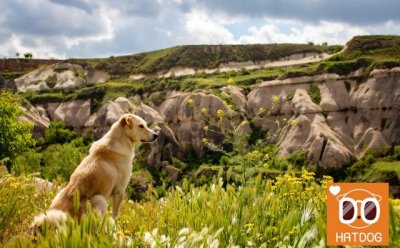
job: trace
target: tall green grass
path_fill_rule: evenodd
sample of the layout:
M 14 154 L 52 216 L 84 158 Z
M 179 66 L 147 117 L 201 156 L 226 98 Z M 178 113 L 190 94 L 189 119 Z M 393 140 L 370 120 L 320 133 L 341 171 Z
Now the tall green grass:
M 150 200 L 141 202 L 125 201 L 122 206 L 121 213 L 115 222 L 107 215 L 102 218 L 93 213 L 88 213 L 79 223 L 71 218 L 65 225 L 56 228 L 47 226 L 35 238 L 25 233 L 33 216 L 47 208 L 55 192 L 43 193 L 35 192 L 32 179 L 28 176 L 15 177 L 4 174 L 0 179 L 0 217 L 1 245 L 13 247 L 152 247 L 227 247 L 326 247 L 326 183 L 333 181 L 329 176 L 320 181 L 315 179 L 312 173 L 304 170 L 298 177 L 289 173 L 272 180 L 265 180 L 258 176 L 253 182 L 244 187 L 227 184 L 220 179 L 214 178 L 210 184 L 202 187 L 196 187 L 184 181 L 181 186 L 171 189 L 164 198 L 158 199 L 152 196 L 152 188 L 148 192 Z M 400 245 L 399 226 L 400 200 L 392 200 L 390 216 L 391 246 Z

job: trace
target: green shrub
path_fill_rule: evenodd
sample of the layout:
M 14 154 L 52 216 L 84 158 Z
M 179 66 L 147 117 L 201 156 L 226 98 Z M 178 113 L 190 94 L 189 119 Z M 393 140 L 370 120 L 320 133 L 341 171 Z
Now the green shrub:
M 395 67 L 399 67 L 400 65 L 400 60 L 383 60 L 385 61 L 380 61 L 376 62 L 375 67 L 377 69 L 390 69 Z
M 290 163 L 293 166 L 298 169 L 300 169 L 306 167 L 308 163 L 307 159 L 307 155 L 308 155 L 307 151 L 299 151 L 301 150 L 291 153 L 287 158 L 287 159 Z
M 290 90 L 287 95 L 287 100 L 290 101 L 293 99 L 295 92 L 295 90 Z
M 30 224 L 33 220 L 33 217 L 48 208 L 50 201 L 54 195 L 55 191 L 47 192 L 38 192 L 35 187 L 34 175 L 21 176 L 17 177 L 9 174 L 0 174 L 0 246 L 4 247 L 4 244 L 14 239 L 18 236 L 23 237 L 26 233 Z
M 371 169 L 373 164 L 376 160 L 376 159 L 372 153 L 367 151 L 363 157 L 363 158 L 359 160 L 346 169 L 346 181 L 355 181 L 363 179 L 363 176 Z
M 73 140 L 76 136 L 75 132 L 72 131 L 66 128 L 64 122 L 60 121 L 58 122 L 51 122 L 48 128 L 49 129 L 46 129 L 44 138 L 46 144 L 61 144 L 69 142 Z
M 32 150 L 29 151 L 24 153 L 18 156 L 15 161 L 12 167 L 12 170 L 18 175 L 22 174 L 23 173 L 30 174 L 28 173 L 40 172 L 42 168 L 41 164 L 42 162 L 42 154 Z
M 0 89 L 0 157 L 0 161 L 7 158 L 13 160 L 20 154 L 30 149 L 35 143 L 32 137 L 32 131 L 33 125 L 26 122 L 22 122 L 17 119 L 23 115 L 23 111 L 20 107 L 20 102 L 18 98 L 10 92 Z
M 43 152 L 43 161 L 42 176 L 47 179 L 53 179 L 57 178 L 63 181 L 69 180 L 69 178 L 72 173 L 86 155 L 87 148 L 83 147 L 76 147 L 69 143 L 61 145 L 58 144 L 51 145 L 45 150 Z
M 46 83 L 49 88 L 54 88 L 57 83 L 57 76 L 55 75 L 51 75 L 53 76 L 49 76 L 46 80 Z
M 319 105 L 321 101 L 321 95 L 320 90 L 318 86 L 318 85 L 313 83 L 309 86 L 309 90 L 307 91 L 311 99 L 315 104 Z
M 334 62 L 327 62 L 323 63 L 325 66 L 325 71 L 329 73 L 335 73 L 341 75 L 347 75 L 357 70 L 362 67 L 366 68 L 374 62 L 370 59 L 364 58 L 359 58 L 356 60 L 349 60 Z

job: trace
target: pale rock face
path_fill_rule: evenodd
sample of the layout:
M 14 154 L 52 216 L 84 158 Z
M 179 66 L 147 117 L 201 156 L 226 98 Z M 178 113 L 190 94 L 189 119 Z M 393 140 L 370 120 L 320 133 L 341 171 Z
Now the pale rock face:
M 192 146 L 199 156 L 204 153 L 202 139 L 205 135 L 203 128 L 206 124 L 202 116 L 201 111 L 204 107 L 211 116 L 216 116 L 217 111 L 220 109 L 224 111 L 224 113 L 230 113 L 221 99 L 211 94 L 207 94 L 201 91 L 198 92 L 186 93 L 176 93 L 169 97 L 160 105 L 159 110 L 160 114 L 164 117 L 165 121 L 174 133 L 177 140 L 182 150 L 186 151 Z M 212 139 L 217 143 L 221 142 L 222 137 L 218 135 L 212 135 Z M 193 105 L 189 104 L 188 99 L 193 99 Z
M 247 122 L 243 122 L 237 127 L 236 131 L 240 134 L 251 134 L 252 132 L 252 130 L 250 124 Z
M 221 89 L 222 93 L 224 94 L 224 93 L 231 98 L 234 104 L 239 107 L 240 111 L 243 113 L 245 113 L 246 102 L 246 98 L 244 94 L 243 95 L 243 90 L 239 87 L 230 85 L 222 88 Z
M 284 156 L 296 150 L 300 149 L 308 151 L 308 157 L 310 161 L 326 168 L 336 168 L 348 163 L 356 157 L 361 157 L 367 148 L 378 150 L 387 145 L 400 144 L 400 86 L 400 70 L 394 69 L 376 72 L 374 76 L 369 78 L 364 83 L 357 83 L 354 79 L 336 76 L 324 76 L 304 77 L 295 79 L 277 80 L 262 83 L 247 95 L 247 114 L 254 117 L 260 107 L 267 109 L 272 107 L 271 96 L 276 95 L 280 97 L 279 106 L 274 106 L 269 117 L 253 122 L 256 126 L 273 133 L 278 130 L 274 126 L 274 120 L 282 120 L 282 116 L 286 116 L 288 120 L 296 118 L 297 124 L 292 127 L 286 127 L 279 136 L 280 146 L 280 154 Z M 320 89 L 321 95 L 321 101 L 319 106 L 312 102 L 307 92 L 310 84 L 316 82 Z M 293 95 L 292 101 L 288 99 L 288 91 Z M 321 114 L 324 109 L 327 114 L 326 118 Z
M 343 141 L 343 143 L 348 144 L 349 144 L 354 147 L 354 141 L 352 138 L 352 131 L 351 127 L 346 123 L 347 113 L 342 111 L 340 112 L 329 112 L 329 113 L 326 119 L 327 123 L 331 130 L 335 132 Z
M 51 88 L 61 89 L 72 90 L 76 88 L 81 87 L 87 84 L 94 84 L 98 83 L 105 82 L 109 77 L 108 73 L 90 68 L 87 70 L 83 69 L 81 65 L 69 63 L 60 63 L 52 65 L 39 69 L 35 70 L 19 78 L 15 79 L 16 87 L 19 92 L 25 92 L 26 90 L 41 91 L 47 90 Z
M 90 100 L 77 100 L 69 102 L 64 102 L 58 105 L 57 107 L 51 115 L 51 119 L 55 121 L 63 121 L 67 125 L 75 128 L 79 128 L 84 127 L 90 116 Z
M 46 80 L 50 77 L 54 76 L 55 74 L 54 70 L 55 66 L 53 65 L 48 67 L 35 70 L 16 79 L 15 80 L 16 85 L 17 89 L 19 92 L 23 92 L 27 90 L 31 90 L 38 91 L 49 89 L 49 88 L 46 84 Z
M 345 82 L 341 80 L 339 81 L 328 81 L 324 84 L 318 84 L 321 92 L 321 100 L 320 104 L 321 109 L 328 111 L 335 111 L 342 110 L 351 106 L 351 101 L 349 93 L 345 86 Z
M 25 121 L 30 123 L 34 125 L 34 137 L 38 137 L 42 133 L 43 133 L 45 129 L 47 129 L 50 123 L 50 121 L 43 107 L 39 105 L 35 107 L 33 106 L 28 106 L 21 108 L 24 110 L 24 114 L 21 118 L 21 121 Z
M 400 100 L 400 89 L 399 85 L 400 83 L 400 79 L 399 75 L 395 76 L 396 75 L 391 76 L 389 73 L 390 76 L 383 77 L 375 77 L 369 78 L 366 82 L 361 84 L 358 89 L 353 92 L 352 97 L 354 101 L 355 106 L 360 109 L 367 108 L 387 108 L 395 106 L 399 104 Z
M 88 69 L 86 73 L 86 81 L 88 85 L 94 85 L 92 84 L 102 83 L 108 80 L 109 78 L 109 74 L 106 72 L 100 70 L 92 69 Z
M 321 109 L 318 105 L 313 102 L 305 89 L 297 89 L 292 100 L 294 112 L 295 115 L 313 113 L 320 113 Z
M 119 97 L 113 101 L 109 101 L 99 109 L 100 110 L 96 113 L 96 117 L 94 120 L 90 118 L 90 122 L 93 122 L 96 130 L 94 134 L 95 138 L 99 138 L 106 133 L 112 124 L 118 120 L 123 114 L 131 112 L 133 108 L 133 106 L 126 97 Z M 88 126 L 88 124 L 85 125 Z
M 338 168 L 352 159 L 353 155 L 351 147 L 343 143 L 343 140 L 333 131 L 329 127 L 324 117 L 320 114 L 308 114 L 304 115 L 300 115 L 297 119 L 296 125 L 292 126 L 287 126 L 288 131 L 283 135 L 279 154 L 282 156 L 286 156 L 292 152 L 299 150 L 308 151 L 308 159 L 314 163 L 322 165 L 326 168 Z
M 228 86 L 221 89 L 222 93 L 231 97 L 233 102 L 238 106 L 242 115 L 250 120 L 257 116 L 260 109 L 271 110 L 269 116 L 252 120 L 253 124 L 269 134 L 279 145 L 279 154 L 285 156 L 299 149 L 307 151 L 309 161 L 325 168 L 337 168 L 352 161 L 355 157 L 360 157 L 367 148 L 380 149 L 386 145 L 400 144 L 400 70 L 395 68 L 390 70 L 380 70 L 361 84 L 353 78 L 329 74 L 281 80 L 267 81 L 255 86 L 246 97 L 237 86 Z M 46 103 L 46 110 L 51 120 L 64 120 L 68 126 L 95 130 L 97 137 L 101 137 L 122 114 L 129 112 L 136 113 L 151 124 L 156 124 L 160 130 L 160 136 L 151 146 L 151 150 L 147 158 L 149 164 L 160 169 L 165 161 L 172 165 L 172 157 L 184 156 L 189 149 L 194 148 L 197 155 L 202 156 L 205 151 L 201 138 L 206 137 L 212 142 L 219 144 L 224 139 L 220 135 L 210 132 L 206 133 L 203 128 L 207 123 L 201 109 L 205 109 L 211 118 L 215 118 L 217 112 L 220 108 L 225 114 L 234 117 L 240 115 L 228 109 L 220 98 L 201 90 L 188 93 L 178 92 L 163 92 L 165 99 L 157 108 L 141 103 L 142 98 L 136 97 L 134 106 L 127 98 L 121 97 L 107 103 L 95 113 L 90 113 L 90 100 L 79 100 L 61 103 Z M 322 102 L 318 105 L 313 102 L 307 92 L 312 82 L 320 88 Z M 36 106 L 35 110 L 30 110 L 39 121 L 33 123 L 39 126 L 46 126 L 46 112 L 42 106 Z M 251 133 L 250 123 L 245 123 L 236 130 L 240 133 Z M 273 96 L 279 96 L 279 103 L 273 104 Z M 296 119 L 295 125 L 284 125 L 283 122 L 289 123 Z M 277 121 L 284 128 L 279 132 Z M 223 122 L 224 127 L 229 127 L 229 123 Z M 26 86 L 19 84 L 20 89 Z M 194 105 L 189 104 L 190 98 Z
M 54 88 L 71 90 L 75 88 L 81 87 L 86 84 L 85 80 L 82 78 L 78 76 L 75 76 L 75 74 L 73 71 L 67 70 L 65 71 L 63 71 L 57 74 L 57 83 L 54 87 Z
M 134 112 L 135 114 L 140 116 L 149 124 L 156 124 L 164 122 L 164 118 L 154 109 L 147 105 L 143 103 L 141 103 L 137 105 L 139 106 L 134 106 Z
M 378 152 L 382 151 L 384 147 L 388 145 L 388 143 L 385 138 L 382 132 L 375 130 L 372 128 L 368 128 L 365 132 L 364 134 L 357 145 L 357 149 L 360 151 L 365 151 L 367 147 L 368 148 L 372 148 L 374 152 Z

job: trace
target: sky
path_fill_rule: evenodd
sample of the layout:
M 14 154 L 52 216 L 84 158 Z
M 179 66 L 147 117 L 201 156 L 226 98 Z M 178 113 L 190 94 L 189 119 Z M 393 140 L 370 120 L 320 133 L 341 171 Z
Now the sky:
M 16 53 L 32 52 L 34 58 L 59 58 L 106 57 L 150 51 L 179 45 L 200 44 L 242 44 L 265 43 L 302 43 L 313 42 L 317 44 L 324 42 L 331 44 L 344 44 L 355 35 L 380 34 L 400 34 L 400 0 L 226 0 L 0 0 L 0 57 L 16 57 Z

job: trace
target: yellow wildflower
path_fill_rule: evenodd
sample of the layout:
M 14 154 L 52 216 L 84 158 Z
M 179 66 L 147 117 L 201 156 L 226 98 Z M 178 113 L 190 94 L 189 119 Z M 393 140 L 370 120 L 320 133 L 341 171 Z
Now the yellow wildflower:
M 207 142 L 208 144 L 208 139 L 207 138 L 203 138 L 202 141 L 202 143 L 206 144 Z
M 225 112 L 221 109 L 218 109 L 217 111 L 217 115 L 219 118 L 223 118 L 222 117 L 224 113 Z
M 290 124 L 291 126 L 295 126 L 297 124 L 297 120 L 296 119 L 292 119 L 291 121 L 290 119 Z
M 120 239 L 124 238 L 124 233 L 121 231 L 117 231 L 116 233 L 116 237 Z
M 280 100 L 280 97 L 276 95 L 273 95 L 272 100 L 273 104 L 279 104 Z
M 193 105 L 194 104 L 194 100 L 191 98 L 186 102 L 190 105 Z
M 232 85 L 234 82 L 235 81 L 231 78 L 230 77 L 227 81 L 227 84 Z
M 259 114 L 261 114 L 265 112 L 265 108 L 261 107 L 260 107 L 258 111 Z
M 244 227 L 247 228 L 251 228 L 255 225 L 251 223 L 247 223 L 249 224 L 245 224 Z
M 207 114 L 208 112 L 206 108 L 202 108 L 201 111 L 203 114 Z
M 207 125 L 203 127 L 204 131 L 206 131 L 206 133 L 209 129 L 209 126 Z
M 280 124 L 279 120 L 276 120 L 275 123 L 278 127 Z

